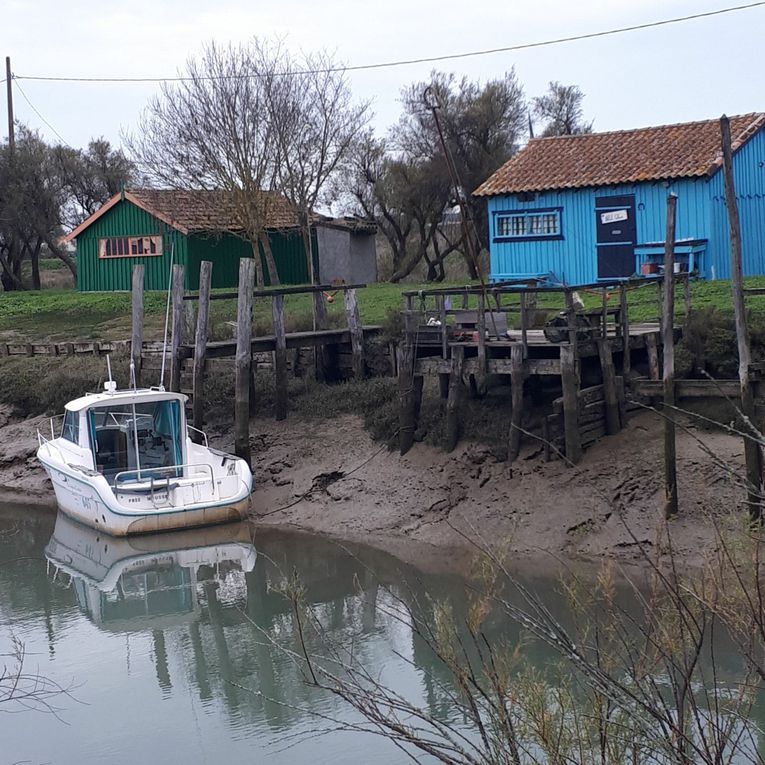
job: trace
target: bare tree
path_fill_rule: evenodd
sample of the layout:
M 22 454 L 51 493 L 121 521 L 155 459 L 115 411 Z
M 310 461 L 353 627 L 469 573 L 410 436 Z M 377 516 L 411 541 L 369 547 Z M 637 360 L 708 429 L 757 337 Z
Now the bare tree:
M 160 95 L 151 100 L 140 120 L 137 131 L 126 138 L 126 143 L 148 181 L 167 188 L 202 189 L 224 192 L 232 214 L 232 233 L 242 236 L 251 244 L 255 260 L 258 285 L 265 284 L 260 252 L 262 248 L 271 284 L 279 284 L 279 279 L 267 232 L 275 196 L 266 192 L 275 188 L 277 175 L 276 161 L 279 151 L 278 141 L 270 115 L 265 73 L 258 69 L 251 45 L 219 47 L 213 43 L 207 46 L 200 57 L 187 62 L 185 77 L 181 82 L 163 84 Z
M 551 81 L 545 94 L 533 99 L 533 114 L 543 122 L 542 137 L 584 134 L 592 132 L 592 121 L 585 121 L 583 106 L 584 94 L 577 85 L 564 85 L 557 81 Z
M 253 45 L 255 66 L 262 76 L 277 147 L 276 166 L 276 185 L 298 211 L 311 282 L 315 281 L 310 232 L 311 215 L 320 202 L 329 203 L 330 181 L 342 163 L 347 161 L 354 141 L 368 124 L 370 113 L 368 102 L 355 102 L 346 75 L 331 55 L 325 52 L 304 55 L 297 60 L 280 45 L 257 40 Z

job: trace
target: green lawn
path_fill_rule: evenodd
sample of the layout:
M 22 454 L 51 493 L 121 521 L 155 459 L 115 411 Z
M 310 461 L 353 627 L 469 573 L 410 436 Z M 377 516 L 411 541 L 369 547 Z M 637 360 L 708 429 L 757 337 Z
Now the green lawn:
M 0 341 L 6 342 L 128 339 L 130 334 L 130 294 L 125 292 L 99 293 L 80 293 L 73 290 L 58 289 L 39 292 L 0 293 Z M 359 302 L 363 323 L 368 324 L 385 323 L 390 313 L 399 310 L 402 305 L 401 291 L 434 288 L 430 285 L 378 283 L 359 291 Z M 722 281 L 692 283 L 692 308 L 697 309 L 714 307 L 725 313 L 731 313 L 730 283 Z M 655 320 L 658 314 L 657 287 L 650 285 L 629 293 L 630 318 L 632 322 Z M 161 338 L 164 321 L 166 294 L 161 292 L 147 292 L 144 299 L 146 315 L 145 334 L 147 338 Z M 287 295 L 285 301 L 288 331 L 310 328 L 311 324 L 312 298 L 308 295 Z M 232 329 L 227 323 L 236 320 L 236 300 L 219 300 L 212 303 L 211 312 L 213 338 L 222 338 L 230 335 Z M 256 333 L 268 333 L 271 322 L 270 299 L 255 300 L 254 322 Z M 339 291 L 327 308 L 332 326 L 344 325 L 343 295 Z M 563 307 L 562 295 L 540 295 L 539 306 L 557 310 Z M 752 313 L 765 316 L 765 297 L 750 297 L 747 303 Z M 588 308 L 600 306 L 600 296 L 584 292 L 582 296 Z M 746 279 L 746 286 L 765 286 L 765 276 Z M 682 315 L 682 287 L 677 290 L 676 310 L 678 317 Z

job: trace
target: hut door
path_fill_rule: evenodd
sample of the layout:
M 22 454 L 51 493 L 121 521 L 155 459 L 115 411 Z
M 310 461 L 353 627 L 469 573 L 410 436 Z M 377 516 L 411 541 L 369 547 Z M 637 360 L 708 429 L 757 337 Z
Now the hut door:
M 598 279 L 606 279 L 628 277 L 635 273 L 635 262 L 634 247 L 636 243 L 635 204 L 634 194 L 622 196 L 596 197 L 595 202 Z

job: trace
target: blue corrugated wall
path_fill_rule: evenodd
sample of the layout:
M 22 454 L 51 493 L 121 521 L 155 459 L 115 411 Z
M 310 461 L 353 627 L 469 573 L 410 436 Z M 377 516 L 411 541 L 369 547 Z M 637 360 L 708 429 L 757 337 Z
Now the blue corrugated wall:
M 636 184 L 538 193 L 534 200 L 522 202 L 514 194 L 488 198 L 491 279 L 498 280 L 553 272 L 567 283 L 584 283 L 597 281 L 595 197 L 635 194 L 635 211 L 638 243 L 661 242 L 665 237 L 667 195 L 671 192 L 678 194 L 676 239 L 709 239 L 702 261 L 702 275 L 707 278 L 729 278 L 729 242 L 727 216 L 724 203 L 722 173 L 718 171 L 711 179 L 683 179 L 671 182 L 648 182 Z M 734 169 L 742 228 L 742 244 L 745 275 L 765 274 L 765 131 L 759 131 L 734 157 Z M 562 240 L 496 241 L 495 214 L 507 211 L 562 207 L 561 218 Z

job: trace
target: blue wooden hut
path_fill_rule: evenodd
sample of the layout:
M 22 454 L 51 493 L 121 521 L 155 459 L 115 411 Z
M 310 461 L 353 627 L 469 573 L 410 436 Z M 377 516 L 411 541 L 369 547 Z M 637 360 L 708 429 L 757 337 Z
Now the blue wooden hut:
M 729 236 L 725 203 L 718 119 L 706 121 L 615 132 L 533 139 L 473 193 L 487 198 L 492 281 L 553 273 L 560 280 L 571 284 L 657 273 L 662 271 L 666 215 L 666 197 L 670 191 L 678 195 L 676 259 L 680 268 L 710 279 L 729 278 Z M 731 117 L 734 174 L 741 220 L 744 273 L 749 275 L 765 273 L 765 112 Z

